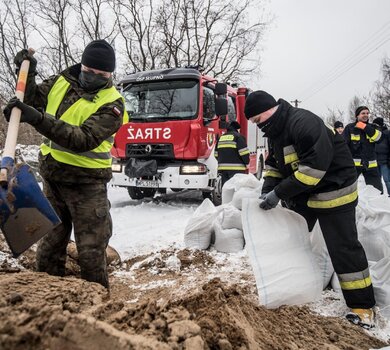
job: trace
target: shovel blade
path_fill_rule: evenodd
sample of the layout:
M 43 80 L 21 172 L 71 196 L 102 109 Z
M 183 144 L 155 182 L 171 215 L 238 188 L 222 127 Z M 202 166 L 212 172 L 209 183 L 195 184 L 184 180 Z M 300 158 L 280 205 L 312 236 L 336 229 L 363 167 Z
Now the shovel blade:
M 57 226 L 61 221 L 40 188 L 31 170 L 27 164 L 14 166 L 9 173 L 7 187 L 5 188 L 0 188 L 0 227 L 11 250 L 14 257 L 17 257 L 46 234 Z

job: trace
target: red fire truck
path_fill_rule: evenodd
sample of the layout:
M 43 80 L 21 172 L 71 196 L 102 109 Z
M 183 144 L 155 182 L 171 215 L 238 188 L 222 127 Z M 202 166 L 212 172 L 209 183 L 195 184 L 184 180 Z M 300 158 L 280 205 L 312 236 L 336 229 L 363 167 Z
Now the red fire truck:
M 205 198 L 211 198 L 215 204 L 219 204 L 221 199 L 220 179 L 217 172 L 217 161 L 214 156 L 214 150 L 218 137 L 225 131 L 228 121 L 237 120 L 241 125 L 241 133 L 246 137 L 251 157 L 249 172 L 261 177 L 266 153 L 266 142 L 258 128 L 246 119 L 243 112 L 248 88 L 234 88 L 202 73 L 196 68 L 174 68 L 164 70 L 145 71 L 132 74 L 123 79 L 120 84 L 125 100 L 130 122 L 122 126 L 115 136 L 115 142 L 112 150 L 113 160 L 113 185 L 127 187 L 131 199 L 141 199 L 145 197 L 153 197 L 157 191 L 165 193 L 167 189 L 178 191 L 187 189 L 200 190 Z

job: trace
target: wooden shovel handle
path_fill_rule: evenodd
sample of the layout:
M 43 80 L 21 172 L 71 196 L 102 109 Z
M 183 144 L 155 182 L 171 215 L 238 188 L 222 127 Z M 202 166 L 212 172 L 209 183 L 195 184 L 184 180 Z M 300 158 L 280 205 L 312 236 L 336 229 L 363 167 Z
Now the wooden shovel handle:
M 18 108 L 13 108 L 11 112 L 10 121 L 9 121 L 6 139 L 2 157 L 8 157 L 14 159 L 16 146 L 21 114 L 21 110 Z M 17 98 L 23 101 L 25 92 L 30 62 L 27 58 L 22 63 L 19 72 L 16 88 L 15 94 Z M 7 182 L 7 168 L 2 168 L 0 172 L 0 183 Z M 31 56 L 35 53 L 35 50 L 31 48 L 27 50 Z

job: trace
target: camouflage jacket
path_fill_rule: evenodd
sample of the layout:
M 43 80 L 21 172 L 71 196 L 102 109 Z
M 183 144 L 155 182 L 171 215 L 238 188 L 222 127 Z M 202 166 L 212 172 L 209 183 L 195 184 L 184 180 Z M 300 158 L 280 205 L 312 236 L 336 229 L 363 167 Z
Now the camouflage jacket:
M 92 115 L 80 126 L 74 126 L 59 120 L 62 114 L 73 104 L 79 99 L 82 98 L 92 101 L 98 91 L 91 92 L 85 92 L 79 84 L 78 77 L 80 73 L 81 65 L 80 64 L 67 68 L 59 75 L 51 77 L 44 81 L 40 84 L 36 84 L 34 75 L 29 75 L 27 83 L 27 90 L 25 95 L 24 102 L 36 108 L 46 108 L 48 95 L 52 87 L 61 74 L 70 83 L 70 87 L 64 97 L 54 118 L 45 115 L 41 123 L 34 126 L 37 131 L 53 142 L 74 152 L 83 152 L 91 150 L 97 147 L 106 139 L 115 133 L 121 127 L 124 108 L 123 101 L 119 99 L 109 104 L 102 106 L 97 112 Z M 41 176 L 48 181 L 52 181 L 64 183 L 85 183 L 108 182 L 112 176 L 111 168 L 96 169 L 82 168 L 62 163 L 57 161 L 49 154 L 44 157 L 40 152 L 39 159 L 39 163 Z M 111 78 L 104 88 L 108 88 L 113 85 Z M 121 114 L 118 116 L 118 107 Z

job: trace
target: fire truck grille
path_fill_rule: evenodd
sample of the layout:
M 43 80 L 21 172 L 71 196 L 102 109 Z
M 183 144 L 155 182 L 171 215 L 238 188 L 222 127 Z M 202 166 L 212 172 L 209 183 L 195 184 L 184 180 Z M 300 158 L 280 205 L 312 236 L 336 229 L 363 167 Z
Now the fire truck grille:
M 139 158 L 145 158 L 166 159 L 174 159 L 173 144 L 126 144 L 126 157 Z

